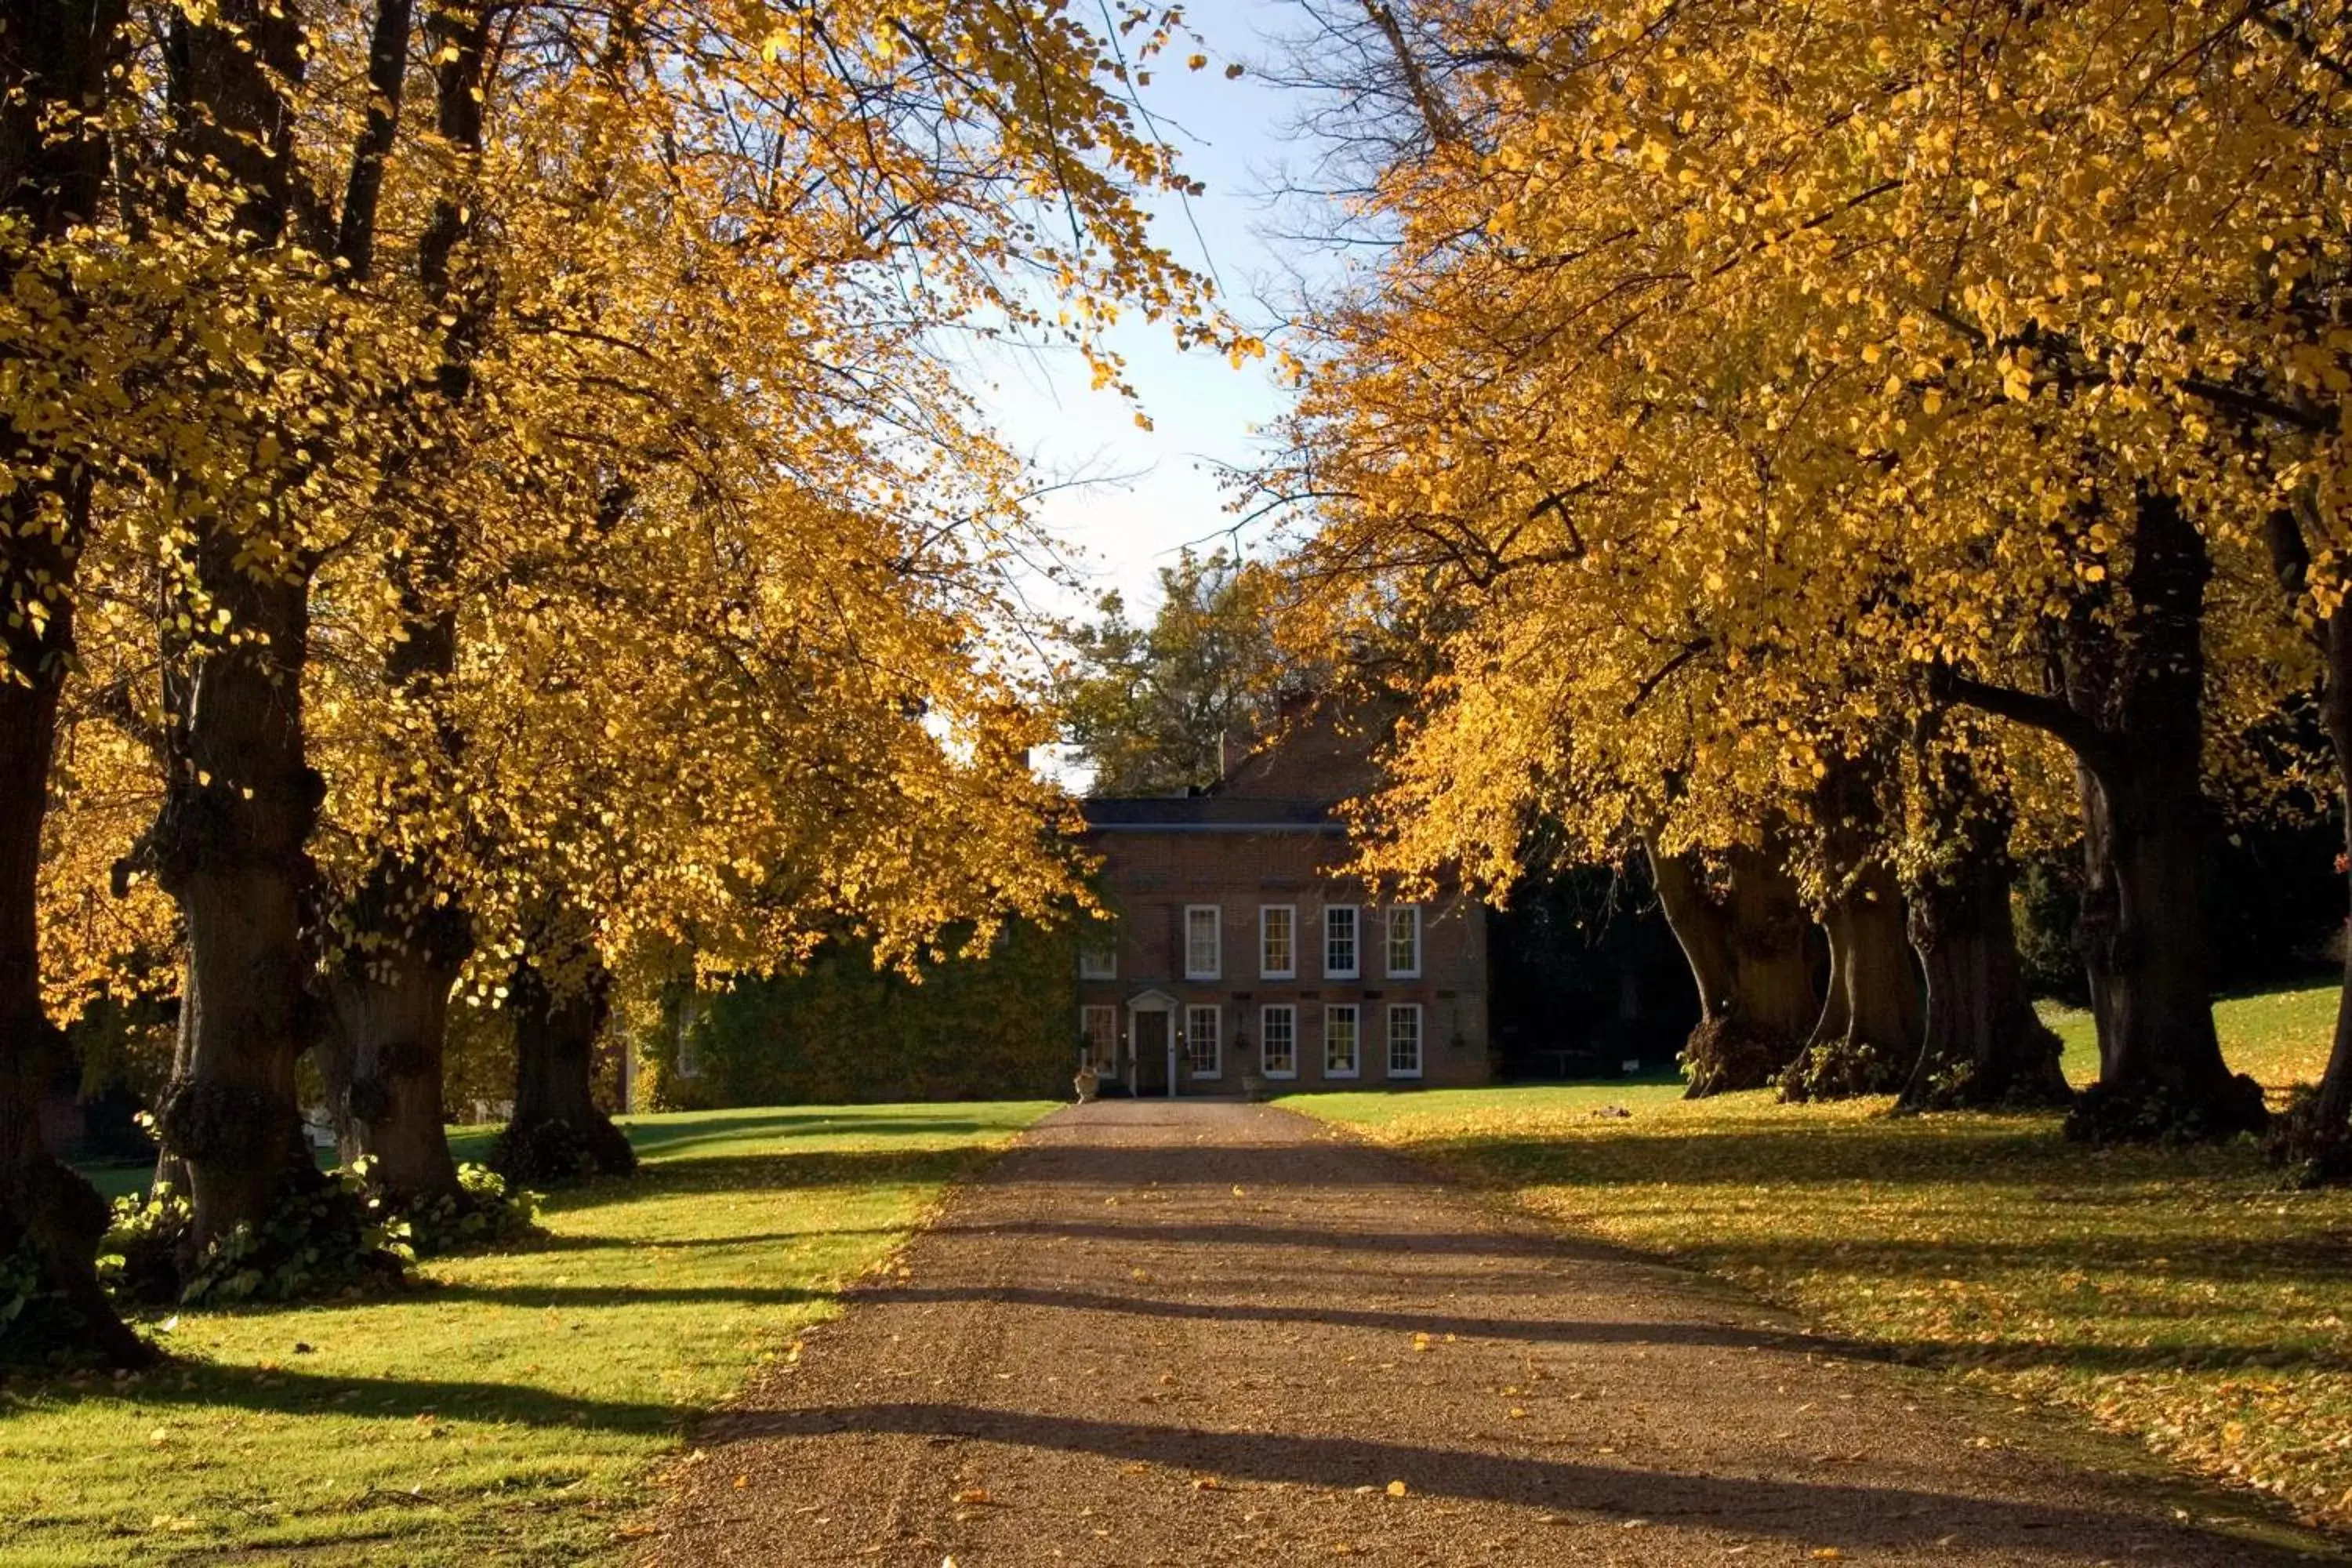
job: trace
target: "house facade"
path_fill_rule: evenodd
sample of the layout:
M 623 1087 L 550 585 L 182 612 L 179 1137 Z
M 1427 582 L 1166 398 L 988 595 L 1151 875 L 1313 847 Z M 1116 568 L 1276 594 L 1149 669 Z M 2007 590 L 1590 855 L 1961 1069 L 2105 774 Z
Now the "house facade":
M 1247 756 L 1211 790 L 1186 797 L 1100 798 L 1085 803 L 1087 844 L 1102 860 L 1101 888 L 1114 923 L 1080 955 L 1077 1020 L 1085 1056 L 1099 1075 L 1139 1095 L 1237 1094 L 1248 1075 L 1263 1077 L 1272 1090 L 1481 1084 L 1491 1080 L 1486 909 L 1450 889 L 1426 902 L 1384 902 L 1341 871 L 1349 849 L 1337 805 L 1370 784 L 1367 745 L 1328 719 L 1303 721 L 1276 744 Z

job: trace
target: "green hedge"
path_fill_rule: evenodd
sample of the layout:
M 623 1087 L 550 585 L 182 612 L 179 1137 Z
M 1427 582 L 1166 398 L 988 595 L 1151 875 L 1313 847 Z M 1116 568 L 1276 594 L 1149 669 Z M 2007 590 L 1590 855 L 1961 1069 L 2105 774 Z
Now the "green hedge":
M 800 973 L 741 982 L 703 999 L 688 1034 L 698 1074 L 680 1075 L 675 1035 L 658 1045 L 661 1103 L 667 1108 L 695 1109 L 752 1105 L 1066 1097 L 1076 1058 L 1076 945 L 1069 929 L 1008 928 L 986 956 L 925 965 L 919 983 L 874 966 L 869 951 L 845 942 L 828 946 Z

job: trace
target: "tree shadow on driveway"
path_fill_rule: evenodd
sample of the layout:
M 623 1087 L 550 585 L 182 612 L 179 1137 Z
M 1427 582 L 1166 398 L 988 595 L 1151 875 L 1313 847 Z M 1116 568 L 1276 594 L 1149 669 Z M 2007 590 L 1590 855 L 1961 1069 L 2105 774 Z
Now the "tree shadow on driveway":
M 2046 1550 L 2057 1540 L 2136 1555 L 2188 1535 L 2094 1503 L 2049 1504 L 1922 1489 L 1651 1470 L 1334 1436 L 1208 1430 L 1002 1410 L 956 1404 L 877 1403 L 725 1414 L 701 1426 L 697 1439 L 707 1445 L 840 1435 L 900 1435 L 1004 1445 L 1161 1466 L 1235 1482 L 1351 1490 L 1404 1479 L 1415 1494 L 1523 1506 L 1554 1514 L 1600 1516 L 1601 1522 L 1647 1521 L 1853 1548 L 1902 1548 L 1950 1542 L 1976 1550 Z M 2309 1561 L 2309 1556 L 2242 1542 L 2233 1546 L 2246 1568 Z

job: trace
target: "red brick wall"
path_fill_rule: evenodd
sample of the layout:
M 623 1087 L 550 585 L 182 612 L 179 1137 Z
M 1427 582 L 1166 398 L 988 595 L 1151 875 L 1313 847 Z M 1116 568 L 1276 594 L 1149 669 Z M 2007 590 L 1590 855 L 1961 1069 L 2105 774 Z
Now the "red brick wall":
M 1337 832 L 1299 829 L 1251 831 L 1192 828 L 1104 828 L 1089 836 L 1089 846 L 1104 858 L 1103 889 L 1118 920 L 1115 980 L 1081 979 L 1078 1002 L 1115 1006 L 1120 1032 L 1128 1028 L 1129 1001 L 1153 990 L 1176 999 L 1179 1030 L 1190 1005 L 1213 1005 L 1220 1010 L 1223 1063 L 1219 1079 L 1204 1082 L 1185 1069 L 1180 1046 L 1179 1090 L 1236 1092 L 1243 1072 L 1258 1067 L 1265 1007 L 1285 1004 L 1296 1009 L 1296 1077 L 1276 1082 L 1296 1089 L 1370 1088 L 1407 1081 L 1433 1086 L 1489 1082 L 1486 910 L 1473 901 L 1450 894 L 1422 909 L 1421 971 L 1415 976 L 1391 976 L 1386 965 L 1386 910 L 1369 900 L 1361 885 L 1335 874 L 1347 845 Z M 1189 979 L 1184 972 L 1183 909 L 1195 903 L 1219 906 L 1221 963 L 1217 979 Z M 1295 975 L 1272 979 L 1260 972 L 1259 910 L 1266 904 L 1295 908 Z M 1353 979 L 1327 975 L 1323 960 L 1324 910 L 1338 903 L 1359 908 L 1358 971 Z M 1389 1009 L 1401 1004 L 1419 1007 L 1422 1072 L 1411 1079 L 1390 1071 Z M 1353 1077 L 1326 1071 L 1327 1010 L 1337 1004 L 1359 1009 L 1358 1068 Z M 1249 1042 L 1246 1053 L 1234 1049 L 1236 1033 Z

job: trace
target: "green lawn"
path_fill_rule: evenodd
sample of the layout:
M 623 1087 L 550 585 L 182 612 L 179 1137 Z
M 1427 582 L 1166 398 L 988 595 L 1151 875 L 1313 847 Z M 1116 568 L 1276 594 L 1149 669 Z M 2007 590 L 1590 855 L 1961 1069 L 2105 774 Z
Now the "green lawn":
M 830 1313 L 836 1293 L 900 1241 L 950 1176 L 1052 1107 L 1023 1102 L 741 1110 L 633 1118 L 626 1125 L 646 1163 L 635 1179 L 595 1184 L 550 1201 L 545 1240 L 503 1255 L 435 1262 L 420 1270 L 427 1287 L 392 1300 L 310 1308 L 180 1314 L 165 1341 L 182 1361 L 126 1383 L 100 1377 L 0 1385 L 0 1564 L 179 1563 L 297 1547 L 310 1563 L 553 1563 L 592 1558 L 624 1539 L 646 1499 L 647 1467 L 677 1445 L 684 1420 L 737 1388 L 757 1360 L 789 1352 L 793 1331 Z
M 1882 1100 L 1827 1107 L 1780 1107 L 1763 1092 L 1685 1103 L 1669 1084 L 1294 1097 L 1285 1103 L 1424 1155 L 1567 1224 L 1738 1280 L 1834 1333 L 1888 1346 L 2007 1396 L 2069 1407 L 2191 1468 L 2284 1496 L 2307 1521 L 2352 1528 L 2352 1193 L 2283 1193 L 2253 1148 L 2087 1151 L 2062 1141 L 2054 1117 L 1959 1115 L 1894 1119 Z M 2273 1087 L 2316 1076 L 2325 1059 L 2336 994 L 2329 988 L 2227 1000 L 2217 1010 L 2226 1054 Z M 2089 1054 L 2087 1021 L 2060 1018 L 2073 1071 Z M 1624 1107 L 1630 1118 L 1595 1116 L 1602 1106 Z
M 2274 1091 L 2300 1082 L 2315 1082 L 2323 1072 L 2331 1045 L 2339 986 L 2330 984 L 2228 997 L 2215 1004 L 2216 1024 L 2231 1067 L 2250 1074 Z M 2065 1043 L 2064 1067 L 2071 1080 L 2081 1086 L 2096 1079 L 2098 1065 L 2094 1022 L 2086 1011 L 2045 1004 L 2042 1016 Z

